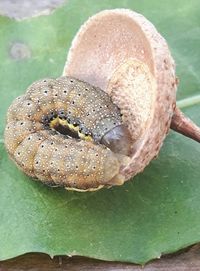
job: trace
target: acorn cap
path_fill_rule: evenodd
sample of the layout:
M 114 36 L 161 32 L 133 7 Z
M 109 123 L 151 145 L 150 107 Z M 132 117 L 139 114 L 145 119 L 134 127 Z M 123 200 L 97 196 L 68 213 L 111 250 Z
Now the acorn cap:
M 112 98 L 113 102 L 117 104 L 123 114 L 123 121 L 127 124 L 132 136 L 132 150 L 130 162 L 126 166 L 122 168 L 120 173 L 125 176 L 126 180 L 142 171 L 151 160 L 156 157 L 169 130 L 172 118 L 176 105 L 176 97 L 177 79 L 175 75 L 175 65 L 167 44 L 164 38 L 159 34 L 154 26 L 143 16 L 130 10 L 124 9 L 116 9 L 102 11 L 88 19 L 81 27 L 74 39 L 70 48 L 64 70 L 63 75 L 69 75 L 85 81 L 99 87 L 108 93 Z

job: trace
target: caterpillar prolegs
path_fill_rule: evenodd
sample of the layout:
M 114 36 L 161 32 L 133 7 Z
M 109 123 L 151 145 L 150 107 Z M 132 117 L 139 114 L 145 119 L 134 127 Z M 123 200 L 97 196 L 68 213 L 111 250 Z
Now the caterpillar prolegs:
M 87 83 L 71 77 L 61 77 L 56 79 L 44 79 L 33 83 L 27 90 L 25 94 L 15 99 L 8 110 L 7 117 L 7 123 L 5 131 L 5 146 L 10 156 L 21 169 L 29 176 L 36 178 L 49 185 L 62 186 L 68 189 L 84 191 L 92 190 L 96 190 L 104 186 L 110 186 L 124 183 L 124 178 L 120 173 L 120 168 L 127 163 L 130 152 L 130 146 L 131 136 L 125 124 L 123 123 L 119 108 L 112 102 L 110 97 L 102 90 Z

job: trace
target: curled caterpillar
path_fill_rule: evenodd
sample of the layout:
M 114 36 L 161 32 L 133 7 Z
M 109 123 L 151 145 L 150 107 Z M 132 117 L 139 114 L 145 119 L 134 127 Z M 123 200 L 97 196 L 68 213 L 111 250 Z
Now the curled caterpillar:
M 5 131 L 5 146 L 10 156 L 15 162 L 27 175 L 40 180 L 44 183 L 54 186 L 61 186 L 68 189 L 84 191 L 92 190 L 96 190 L 104 186 L 118 185 L 124 183 L 124 178 L 120 173 L 120 169 L 128 161 L 128 157 L 130 153 L 130 145 L 131 137 L 127 127 L 123 123 L 119 108 L 113 103 L 108 95 L 102 90 L 87 83 L 71 77 L 61 77 L 56 79 L 44 79 L 33 83 L 27 90 L 25 94 L 15 99 L 8 110 L 7 117 L 7 123 Z

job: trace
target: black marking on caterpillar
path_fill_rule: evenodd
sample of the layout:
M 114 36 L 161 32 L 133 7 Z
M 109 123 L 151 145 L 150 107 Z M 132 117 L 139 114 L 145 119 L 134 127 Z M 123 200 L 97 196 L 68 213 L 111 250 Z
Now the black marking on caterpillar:
M 44 79 L 33 83 L 27 90 L 25 94 L 15 99 L 8 110 L 7 117 L 7 125 L 5 131 L 5 145 L 10 156 L 21 169 L 28 175 L 50 185 L 62 186 L 68 189 L 83 191 L 96 190 L 104 186 L 123 183 L 124 179 L 120 174 L 120 169 L 130 151 L 130 135 L 127 128 L 122 122 L 122 118 L 119 110 L 107 94 L 100 89 L 89 84 L 71 77 L 61 77 L 57 79 Z

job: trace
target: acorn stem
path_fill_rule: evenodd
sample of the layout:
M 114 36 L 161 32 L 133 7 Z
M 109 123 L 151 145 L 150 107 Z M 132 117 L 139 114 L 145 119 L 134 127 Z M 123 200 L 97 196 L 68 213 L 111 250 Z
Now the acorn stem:
M 200 143 L 200 128 L 187 117 L 181 111 L 177 106 L 175 109 L 170 128 L 175 131 Z

